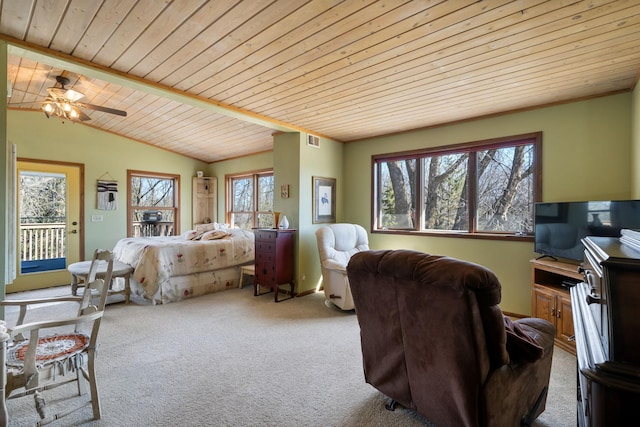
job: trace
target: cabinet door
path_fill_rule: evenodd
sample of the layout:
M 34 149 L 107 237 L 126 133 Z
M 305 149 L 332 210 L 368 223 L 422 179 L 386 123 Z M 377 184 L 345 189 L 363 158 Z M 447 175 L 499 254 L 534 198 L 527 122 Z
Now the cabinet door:
M 556 324 L 555 309 L 555 301 L 556 297 L 555 294 L 542 287 L 534 286 L 533 294 L 533 314 L 535 317 L 544 319 L 555 325 Z
M 557 320 L 556 327 L 557 329 L 556 336 L 563 341 L 569 343 L 574 334 L 574 330 L 572 310 L 571 301 L 570 297 L 560 294 L 557 296 L 556 309 L 556 316 Z

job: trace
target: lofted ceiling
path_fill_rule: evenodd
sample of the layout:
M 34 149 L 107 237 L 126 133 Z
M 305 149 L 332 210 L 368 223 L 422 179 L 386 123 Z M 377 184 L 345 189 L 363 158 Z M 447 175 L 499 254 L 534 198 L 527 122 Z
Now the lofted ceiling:
M 640 1 L 487 0 L 483 1 L 374 0 L 0 0 L 0 38 L 8 42 L 9 108 L 38 110 L 58 74 L 69 78 L 68 88 L 85 94 L 84 102 L 127 111 L 127 118 L 87 109 L 90 120 L 84 124 L 207 162 L 212 162 L 272 150 L 272 134 L 283 131 L 306 132 L 346 142 L 495 114 L 631 90 L 637 82 L 640 65 Z

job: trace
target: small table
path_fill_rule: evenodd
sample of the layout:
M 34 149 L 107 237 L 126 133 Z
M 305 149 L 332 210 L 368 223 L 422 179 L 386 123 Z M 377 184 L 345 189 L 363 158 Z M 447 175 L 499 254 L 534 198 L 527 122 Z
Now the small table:
M 113 261 L 112 277 L 112 281 L 109 285 L 108 295 L 119 294 L 124 293 L 125 297 L 125 303 L 128 304 L 130 297 L 130 276 L 134 269 L 129 265 L 118 261 Z M 79 286 L 83 286 L 87 279 L 89 273 L 89 269 L 92 261 L 83 261 L 70 264 L 67 269 L 72 275 L 71 284 L 72 295 L 77 295 L 77 290 Z M 111 291 L 113 280 L 115 277 L 120 277 L 124 278 L 125 282 L 124 290 L 120 291 Z M 104 278 L 107 267 L 107 262 L 103 260 L 98 260 L 98 264 L 96 278 Z M 79 284 L 79 278 L 82 283 L 83 284 Z

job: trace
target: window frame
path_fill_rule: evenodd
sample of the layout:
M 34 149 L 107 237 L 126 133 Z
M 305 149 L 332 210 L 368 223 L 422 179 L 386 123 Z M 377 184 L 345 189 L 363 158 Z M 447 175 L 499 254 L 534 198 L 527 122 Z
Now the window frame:
M 127 237 L 134 237 L 134 229 L 132 219 L 133 210 L 139 209 L 150 210 L 173 210 L 174 215 L 173 224 L 173 235 L 180 235 L 180 175 L 158 172 L 135 170 L 127 169 Z M 131 183 L 132 177 L 140 177 L 162 179 L 168 179 L 173 180 L 173 208 L 162 207 L 132 206 L 132 187 Z
M 234 214 L 244 214 L 251 213 L 252 217 L 252 228 L 258 228 L 258 223 L 257 223 L 259 215 L 273 214 L 273 211 L 257 211 L 259 200 L 259 179 L 262 177 L 269 176 L 274 177 L 274 184 L 272 206 L 272 208 L 275 201 L 275 179 L 273 169 L 263 169 L 245 172 L 229 174 L 225 175 L 225 222 L 229 224 L 233 227 L 232 216 Z M 232 211 L 233 203 L 233 193 L 232 184 L 234 179 L 245 179 L 248 178 L 252 178 L 253 191 L 252 200 L 252 211 Z
M 495 240 L 533 241 L 533 233 L 477 231 L 476 226 L 477 204 L 477 181 L 475 155 L 470 156 L 471 160 L 467 168 L 468 173 L 473 173 L 476 179 L 470 181 L 468 198 L 469 202 L 468 212 L 469 220 L 469 230 L 428 230 L 422 229 L 424 222 L 423 202 L 424 196 L 424 171 L 422 165 L 424 157 L 440 156 L 463 153 L 475 154 L 488 149 L 513 147 L 525 144 L 532 144 L 534 152 L 533 166 L 534 176 L 532 180 L 533 192 L 533 198 L 532 203 L 542 201 L 542 132 L 530 133 L 455 144 L 386 154 L 373 155 L 371 159 L 371 182 L 372 186 L 371 197 L 371 232 L 382 234 L 395 234 L 484 239 Z M 379 165 L 383 162 L 408 160 L 413 159 L 417 160 L 416 169 L 417 190 L 413 202 L 416 207 L 416 215 L 413 228 L 395 229 L 384 229 L 379 227 L 380 221 L 378 201 L 382 178 L 379 173 Z

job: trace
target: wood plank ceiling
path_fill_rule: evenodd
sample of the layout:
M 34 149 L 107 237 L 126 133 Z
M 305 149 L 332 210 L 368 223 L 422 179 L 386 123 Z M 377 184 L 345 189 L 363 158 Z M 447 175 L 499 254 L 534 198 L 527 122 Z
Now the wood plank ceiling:
M 12 90 L 9 107 L 39 110 L 40 104 L 22 105 L 44 99 L 57 74 L 70 78 L 69 88 L 85 94 L 84 102 L 128 111 L 126 118 L 97 111 L 85 111 L 92 119 L 85 124 L 208 162 L 212 162 L 270 150 L 274 131 L 303 131 L 345 142 L 511 111 L 631 90 L 637 82 L 640 65 L 640 1 L 498 0 L 473 1 L 403 0 L 214 0 L 0 0 L 0 37 L 9 43 L 8 75 Z

